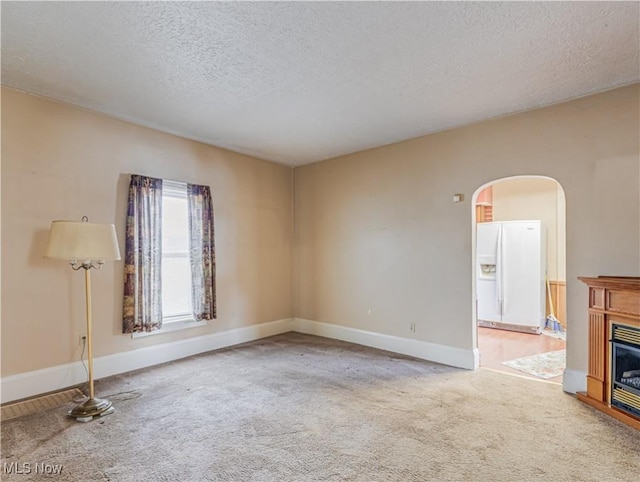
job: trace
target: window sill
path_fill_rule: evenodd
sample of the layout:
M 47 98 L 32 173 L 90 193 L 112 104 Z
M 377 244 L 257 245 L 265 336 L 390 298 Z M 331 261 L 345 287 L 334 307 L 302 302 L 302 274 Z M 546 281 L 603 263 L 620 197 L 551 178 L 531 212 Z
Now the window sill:
M 159 334 L 163 334 L 186 329 L 199 327 L 207 325 L 207 320 L 198 321 L 191 319 L 182 319 L 182 320 L 167 322 L 165 321 L 161 329 L 150 332 L 132 333 L 132 339 L 142 338 Z

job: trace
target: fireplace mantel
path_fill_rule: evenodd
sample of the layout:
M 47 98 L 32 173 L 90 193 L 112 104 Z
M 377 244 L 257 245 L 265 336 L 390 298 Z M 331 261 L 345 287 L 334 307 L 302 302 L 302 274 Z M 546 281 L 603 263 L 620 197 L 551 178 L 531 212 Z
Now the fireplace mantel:
M 580 392 L 576 395 L 580 400 L 621 421 L 640 430 L 640 418 L 611 406 L 611 349 L 609 341 L 611 337 L 611 325 L 615 323 L 640 328 L 640 277 L 622 277 L 600 276 L 596 278 L 581 277 L 577 278 L 589 286 L 588 306 L 589 310 L 589 358 L 587 380 L 587 392 Z

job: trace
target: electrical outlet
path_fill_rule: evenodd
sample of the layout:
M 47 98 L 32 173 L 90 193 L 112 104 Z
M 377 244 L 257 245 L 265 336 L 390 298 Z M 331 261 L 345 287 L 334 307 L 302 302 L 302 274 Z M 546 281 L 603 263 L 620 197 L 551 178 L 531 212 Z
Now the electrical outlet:
M 410 325 L 410 332 L 415 333 L 416 331 L 416 326 L 415 322 L 411 322 Z
M 87 336 L 87 335 L 83 333 L 79 335 L 79 344 L 81 347 L 85 345 L 86 344 Z

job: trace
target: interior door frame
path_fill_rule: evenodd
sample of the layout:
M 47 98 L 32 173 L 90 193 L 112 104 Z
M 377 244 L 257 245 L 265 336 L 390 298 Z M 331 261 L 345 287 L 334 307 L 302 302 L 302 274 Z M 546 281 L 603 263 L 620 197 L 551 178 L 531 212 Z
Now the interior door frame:
M 478 341 L 477 299 L 477 295 L 476 276 L 477 278 L 476 259 L 477 244 L 476 233 L 476 201 L 481 191 L 488 187 L 496 184 L 502 182 L 519 179 L 530 179 L 534 178 L 554 181 L 559 186 L 565 201 L 565 233 L 566 231 L 566 193 L 561 183 L 556 179 L 550 176 L 531 174 L 523 174 L 494 179 L 485 183 L 478 187 L 473 194 L 471 200 L 471 236 L 472 256 L 471 265 L 472 297 L 472 317 L 471 321 L 472 339 L 472 345 L 474 348 L 474 369 L 478 369 L 480 365 Z M 566 256 L 565 258 L 565 273 L 566 271 Z

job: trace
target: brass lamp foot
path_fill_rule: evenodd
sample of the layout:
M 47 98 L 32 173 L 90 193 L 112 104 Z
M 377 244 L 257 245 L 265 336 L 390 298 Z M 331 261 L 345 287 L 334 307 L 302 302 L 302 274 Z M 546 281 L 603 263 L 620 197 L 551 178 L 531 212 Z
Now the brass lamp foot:
M 96 398 L 91 398 L 68 412 L 69 416 L 74 418 L 78 421 L 83 422 L 87 422 L 91 420 L 96 416 L 104 416 L 113 413 L 115 409 L 109 400 Z

